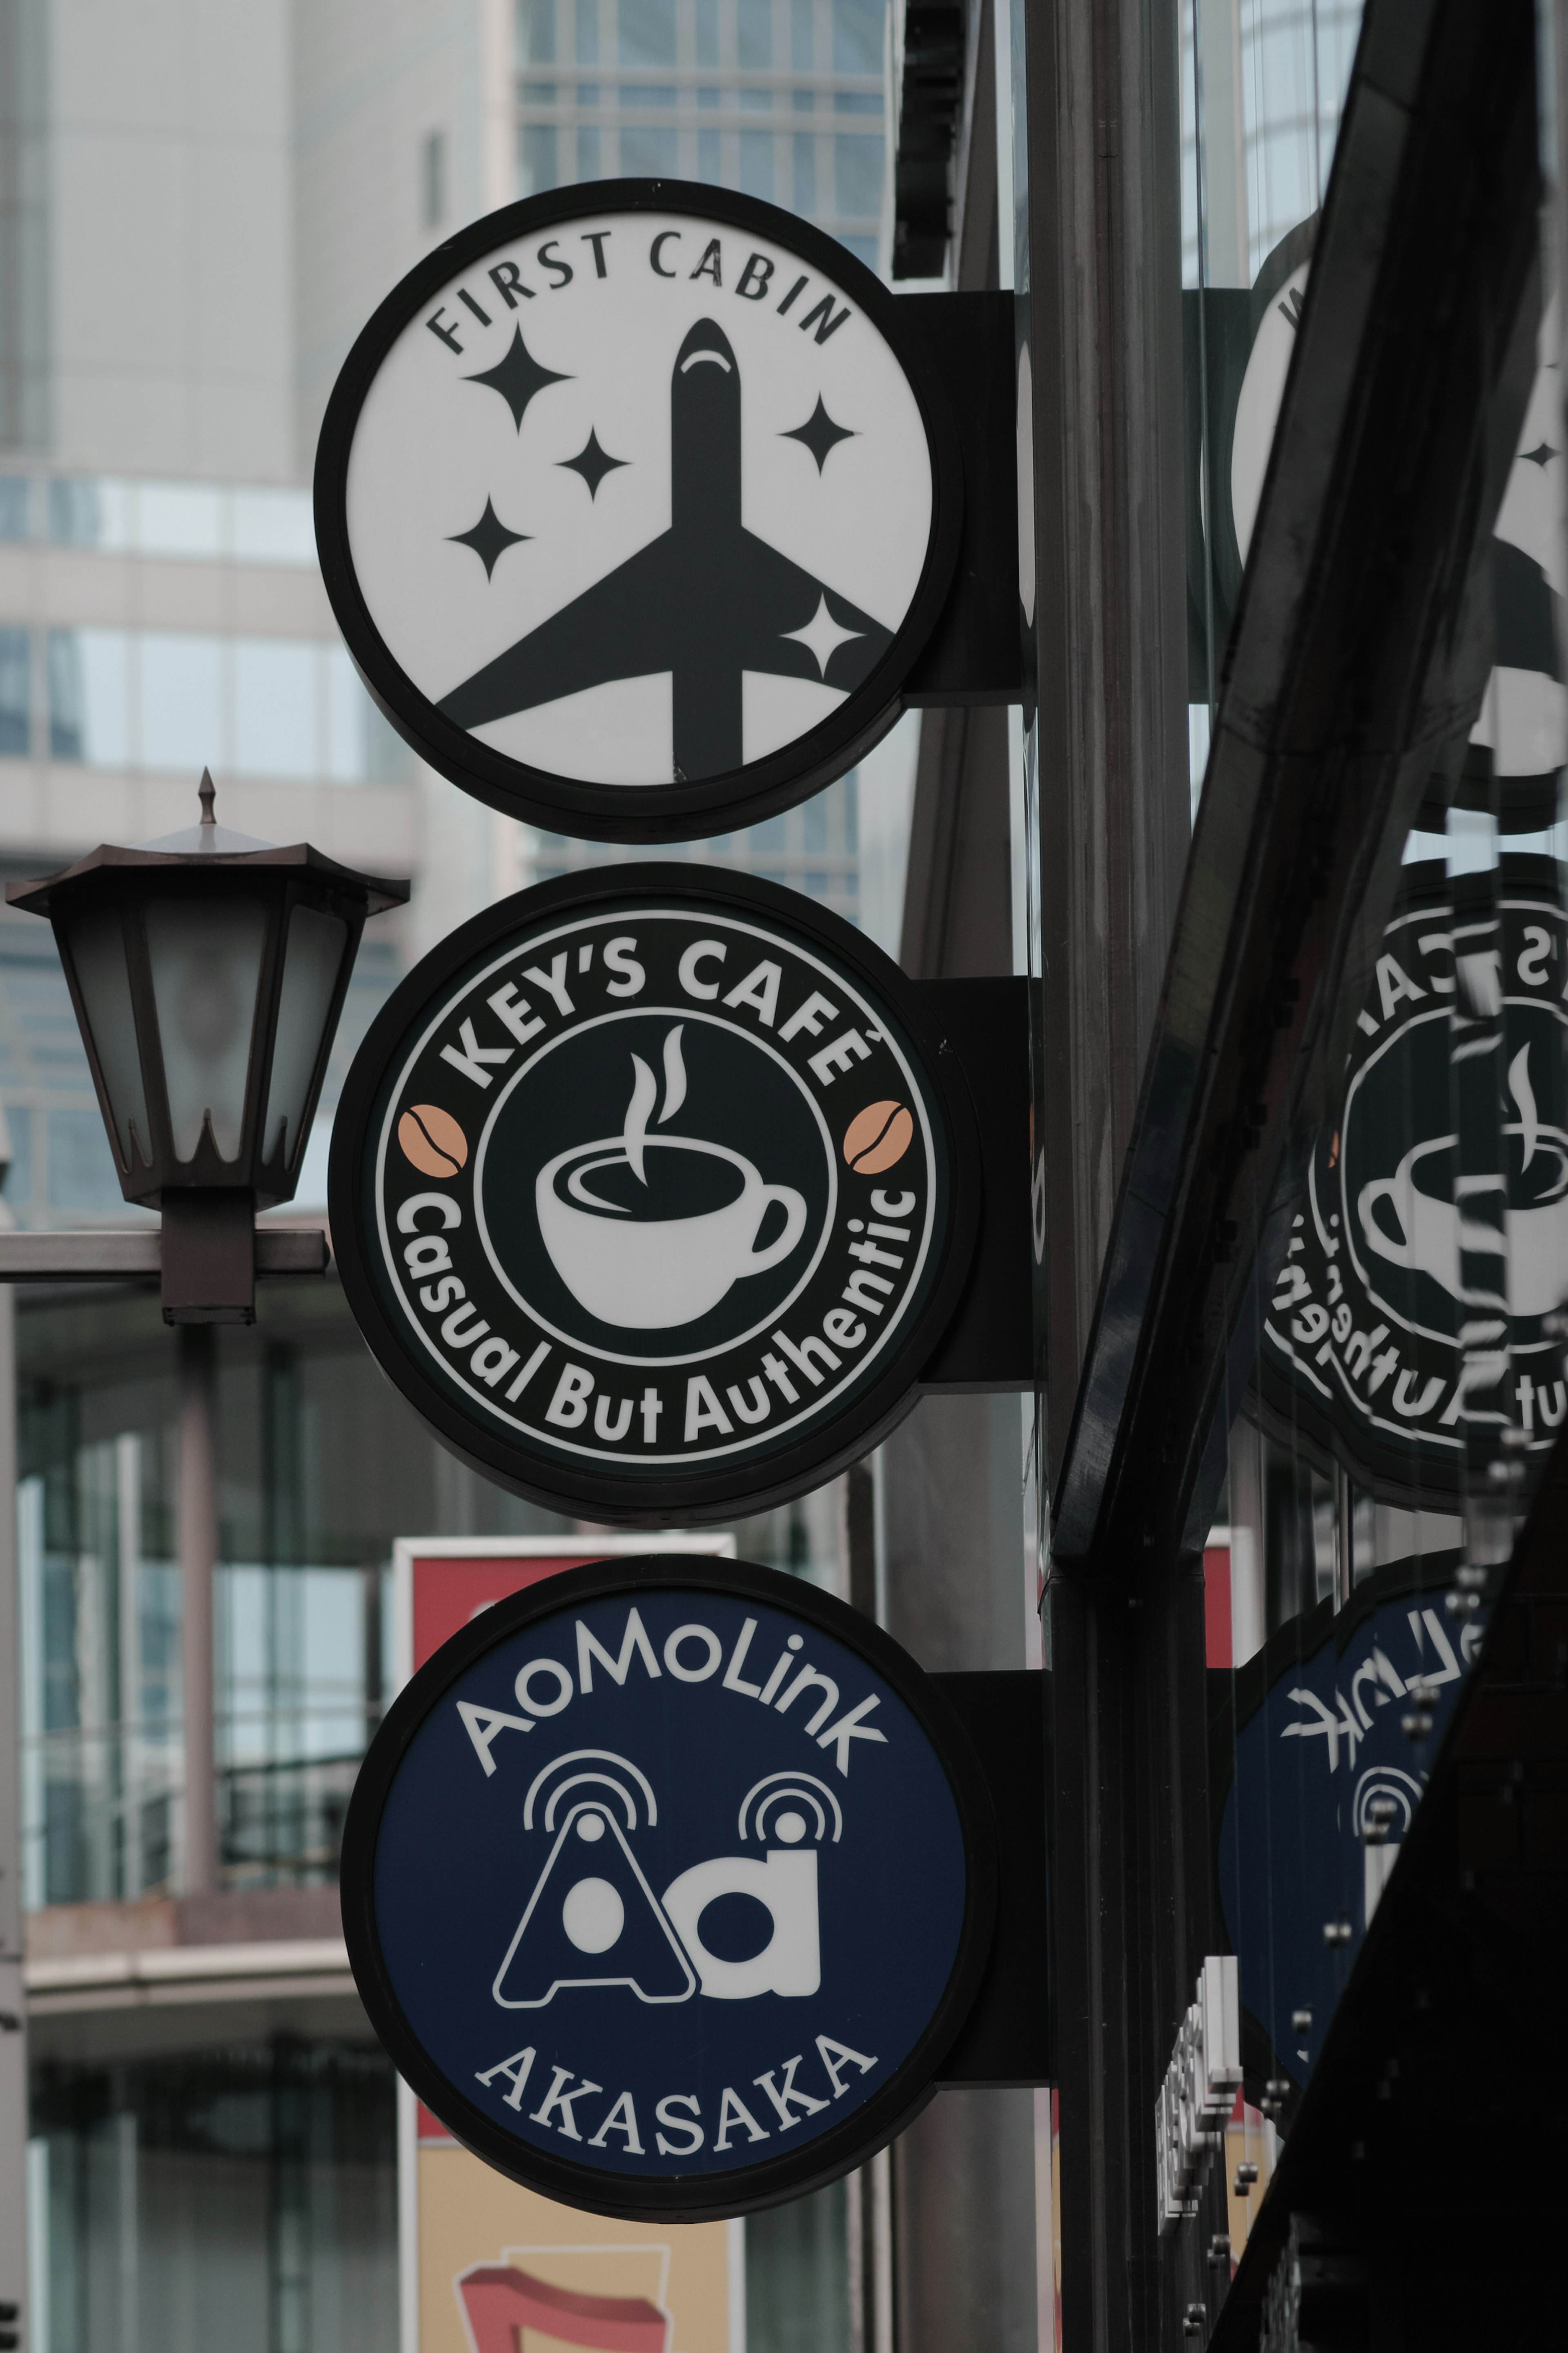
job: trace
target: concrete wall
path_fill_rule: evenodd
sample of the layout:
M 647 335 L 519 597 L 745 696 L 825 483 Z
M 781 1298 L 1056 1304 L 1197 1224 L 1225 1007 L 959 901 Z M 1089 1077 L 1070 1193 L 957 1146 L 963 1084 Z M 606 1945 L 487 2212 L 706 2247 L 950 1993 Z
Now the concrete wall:
M 291 158 L 286 0 L 139 0 L 133 8 L 98 0 L 53 0 L 49 9 L 49 287 L 52 453 L 70 468 L 262 480 L 289 480 L 296 467 L 289 395 L 292 374 Z

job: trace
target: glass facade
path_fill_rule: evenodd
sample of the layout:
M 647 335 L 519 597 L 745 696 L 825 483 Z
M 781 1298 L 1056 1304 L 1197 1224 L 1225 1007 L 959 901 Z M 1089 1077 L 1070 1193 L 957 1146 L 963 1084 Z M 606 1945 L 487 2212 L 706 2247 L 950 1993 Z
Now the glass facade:
M 1232 2270 L 1239 2258 L 1486 1630 L 1488 1572 L 1503 1559 L 1568 1407 L 1557 1308 L 1568 1287 L 1568 1096 L 1565 1092 L 1563 763 L 1568 748 L 1555 618 L 1563 582 L 1560 398 L 1552 320 L 1492 543 L 1494 670 L 1468 744 L 1441 756 L 1405 849 L 1402 882 L 1364 988 L 1341 1016 L 1352 1042 L 1308 1166 L 1278 1281 L 1258 1303 L 1245 1345 L 1252 1367 L 1229 1395 L 1228 1479 L 1205 1560 L 1216 1929 L 1238 1961 L 1246 2081 L 1224 2138 Z M 1315 235 L 1354 50 L 1360 11 L 1194 0 L 1183 11 L 1184 302 L 1188 449 L 1188 669 L 1194 811 L 1225 679 L 1226 649 L 1310 271 Z
M 1066 1859 L 1072 1904 L 1096 1886 L 1095 1923 L 1160 2031 L 1152 2067 L 1113 2052 L 1126 2021 L 1074 1922 L 1055 1957 L 1085 2069 L 1063 2062 L 1069 2289 L 1054 2336 L 1124 2327 L 1144 2254 L 1159 2259 L 1139 2343 L 1306 2343 L 1310 2245 L 1356 2249 L 1357 2282 L 1394 2276 L 1389 2174 L 1349 2126 L 1356 1988 L 1388 1945 L 1366 1942 L 1399 1871 L 1435 1783 L 1457 1789 L 1454 1735 L 1486 1649 L 1507 1565 L 1568 1419 L 1568 1071 L 1563 424 L 1553 253 L 1522 298 L 1508 396 L 1478 367 L 1462 429 L 1481 438 L 1507 415 L 1494 476 L 1423 477 L 1423 515 L 1458 548 L 1501 485 L 1493 536 L 1476 544 L 1468 607 L 1458 558 L 1422 592 L 1439 655 L 1394 720 L 1364 718 L 1359 589 L 1342 591 L 1339 641 L 1310 684 L 1269 663 L 1309 599 L 1306 443 L 1331 429 L 1302 392 L 1320 326 L 1358 355 L 1348 454 L 1391 359 L 1355 338 L 1348 219 L 1387 267 L 1404 225 L 1355 211 L 1375 174 L 1334 178 L 1342 142 L 1364 130 L 1383 87 L 1353 89 L 1362 8 L 1281 0 L 1182 0 L 1172 49 L 1178 90 L 1186 743 L 1194 830 L 1163 997 L 1142 1009 L 1140 1086 L 1115 1140 L 1123 1186 L 1114 1217 L 1037 1164 L 1036 1256 L 1075 1218 L 1100 1242 L 1079 1337 L 1081 1384 L 1052 1382 L 1056 1493 L 1041 1483 L 1047 1657 L 1068 1815 L 1091 1788 L 1100 1819 Z M 1070 838 L 1032 732 L 1026 747 L 1032 968 L 1051 1038 L 1049 997 L 1085 989 L 1101 942 L 1070 926 L 1054 865 Z M 1236 1968 L 1238 2064 L 1205 2086 L 1192 2073 L 1194 1977 L 1211 1959 Z M 1171 2106 L 1113 2150 L 1087 2125 L 1086 2085 L 1109 2115 L 1123 2084 L 1158 2093 L 1168 2058 Z M 1195 975 L 1263 909 L 1279 925 L 1235 1000 Z M 1225 2303 L 1298 2135 L 1299 2169 L 1281 2182 L 1255 2253 L 1281 2256 L 1261 2341 L 1257 2263 L 1244 2310 Z M 1103 1116 L 1091 1080 L 1055 1094 L 1037 1031 L 1036 1120 Z M 1462 1795 L 1467 1860 L 1510 1847 L 1479 1795 Z M 1127 2264 L 1073 2251 L 1091 2211 L 1111 2237 L 1127 2217 Z M 1047 142 L 1019 152 L 1019 286 L 1028 288 L 1026 180 Z M 1212 1096 L 1190 1074 L 1202 1054 L 1236 1058 Z M 1385 540 L 1364 552 L 1393 585 L 1409 551 Z M 1177 1397 L 1141 1405 L 1137 1385 L 1175 1366 Z M 1185 1185 L 1202 1192 L 1208 1230 L 1180 1229 Z M 1223 1368 L 1213 1428 L 1197 1386 L 1210 1363 Z M 1400 2100 L 1399 2062 L 1383 2055 L 1379 2101 Z M 1112 1463 L 1127 1429 L 1164 1443 Z M 1388 461 L 1417 465 L 1418 429 Z M 1321 915 L 1300 916 L 1308 869 Z M 1461 2063 L 1428 2039 L 1435 2071 Z
M 394 2073 L 383 2052 L 369 2041 L 279 2036 L 264 2041 L 100 2063 L 46 2057 L 34 2069 L 28 2178 L 34 2254 L 29 2341 L 38 2353 L 197 2353 L 219 2342 L 242 2353 L 384 2353 L 398 2333 Z
M 290 487 L 20 472 L 0 472 L 0 543 L 27 543 L 114 554 L 229 562 L 314 570 L 316 559 L 310 492 Z
M 34 2066 L 28 2168 L 35 2257 L 30 2341 L 38 2353 L 203 2353 L 218 2342 L 241 2353 L 385 2353 L 399 2335 L 395 2072 L 377 2044 L 341 2035 L 273 2037 L 100 2063 L 48 2055 Z M 851 2353 L 844 2184 L 748 2220 L 744 2232 L 746 2353 Z
M 224 1333 L 218 1366 L 219 1547 L 215 1610 L 215 1714 L 221 1878 L 226 1889 L 335 1884 L 342 1823 L 360 1757 L 391 1689 L 390 1574 L 394 1537 L 435 1529 L 456 1535 L 572 1533 L 570 1524 L 507 1495 L 454 1461 L 385 1388 L 334 1285 L 262 1291 L 255 1329 Z M 177 1335 L 163 1327 L 155 1301 L 121 1295 L 24 1308 L 18 1318 L 23 1874 L 27 1906 L 130 1900 L 179 1885 L 183 1782 L 180 1577 L 177 1564 Z M 836 1484 L 736 1526 L 739 1552 L 831 1588 L 838 1586 L 840 1497 Z
M 602 178 L 653 175 L 735 188 L 818 223 L 871 267 L 878 264 L 885 159 L 884 110 L 886 9 L 882 0 L 516 0 L 519 195 Z
M 313 640 L 89 627 L 35 632 L 11 628 L 0 634 L 0 756 L 35 757 L 119 772 L 184 775 L 207 764 L 241 779 L 404 783 L 413 776 L 413 756 L 368 697 L 343 647 Z

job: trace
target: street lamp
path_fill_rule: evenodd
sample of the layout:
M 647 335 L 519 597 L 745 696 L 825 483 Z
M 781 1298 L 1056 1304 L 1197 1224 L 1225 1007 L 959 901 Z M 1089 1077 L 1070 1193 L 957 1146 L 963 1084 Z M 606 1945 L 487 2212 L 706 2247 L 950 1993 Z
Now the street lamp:
M 408 883 L 360 874 L 302 843 L 280 849 L 217 826 L 211 775 L 203 772 L 198 825 L 134 849 L 102 845 L 54 877 L 6 885 L 9 903 L 47 916 L 54 928 L 124 1198 L 161 1208 L 163 1318 L 173 1324 L 253 1322 L 257 1211 L 291 1199 L 365 917 L 407 901 Z

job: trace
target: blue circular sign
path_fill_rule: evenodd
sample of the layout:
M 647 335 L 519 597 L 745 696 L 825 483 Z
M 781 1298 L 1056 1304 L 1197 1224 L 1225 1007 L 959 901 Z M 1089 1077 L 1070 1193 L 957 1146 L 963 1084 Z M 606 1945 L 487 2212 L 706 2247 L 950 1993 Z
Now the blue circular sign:
M 389 1713 L 360 1774 L 344 1838 L 343 1912 L 351 1960 L 370 2016 L 405 2077 L 452 2133 L 500 2170 L 563 2201 L 615 2214 L 695 2219 L 738 2213 L 803 2191 L 858 2164 L 915 2113 L 972 2002 L 988 1952 L 994 1899 L 993 1828 L 978 1768 L 940 1693 L 899 1647 L 850 1609 L 791 1578 L 745 1565 L 668 1555 L 574 1570 L 495 1606 L 430 1659 Z

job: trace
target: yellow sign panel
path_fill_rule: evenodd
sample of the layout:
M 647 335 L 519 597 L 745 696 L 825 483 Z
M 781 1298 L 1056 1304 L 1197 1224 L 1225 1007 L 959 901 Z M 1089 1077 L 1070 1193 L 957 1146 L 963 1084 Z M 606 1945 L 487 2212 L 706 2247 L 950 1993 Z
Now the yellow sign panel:
M 421 2139 L 416 2149 L 417 2281 L 408 2280 L 417 2317 L 416 2339 L 404 2353 L 558 2353 L 559 2348 L 600 2348 L 600 2353 L 743 2353 L 741 2224 L 667 2226 L 619 2221 L 568 2209 L 509 2181 L 448 2139 Z

